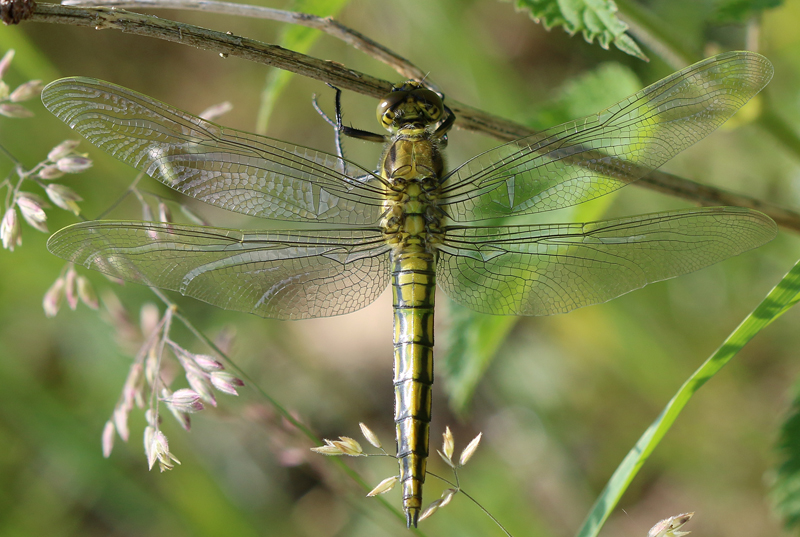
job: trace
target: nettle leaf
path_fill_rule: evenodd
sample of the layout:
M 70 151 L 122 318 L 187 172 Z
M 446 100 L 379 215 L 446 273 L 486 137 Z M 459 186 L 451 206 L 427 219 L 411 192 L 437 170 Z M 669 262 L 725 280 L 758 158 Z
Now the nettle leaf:
M 720 22 L 743 22 L 764 10 L 774 8 L 783 4 L 785 0 L 718 0 L 715 10 L 714 18 Z
M 626 32 L 628 25 L 617 17 L 617 7 L 613 0 L 514 0 L 517 10 L 528 12 L 531 18 L 548 29 L 559 26 L 572 35 L 581 32 L 587 42 L 592 43 L 596 40 L 605 50 L 612 44 L 626 53 L 648 62 L 648 59 L 638 46 Z M 750 0 L 755 2 L 760 1 L 766 2 L 771 0 Z M 732 2 L 738 0 L 726 0 Z

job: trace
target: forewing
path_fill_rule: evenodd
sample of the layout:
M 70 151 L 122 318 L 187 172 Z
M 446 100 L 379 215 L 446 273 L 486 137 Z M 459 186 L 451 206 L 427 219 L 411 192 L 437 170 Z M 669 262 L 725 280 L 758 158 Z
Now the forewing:
M 475 157 L 451 173 L 444 182 L 440 205 L 453 221 L 462 222 L 498 217 L 521 215 L 563 208 L 599 197 L 637 180 L 710 133 L 730 117 L 769 82 L 773 72 L 770 62 L 758 54 L 747 52 L 732 52 L 709 58 L 661 80 L 604 111 L 501 146 Z
M 225 128 L 120 86 L 89 78 L 65 78 L 49 84 L 42 93 L 42 99 L 47 109 L 99 148 L 180 192 L 218 207 L 249 215 L 283 220 L 366 225 L 377 224 L 383 211 L 383 187 L 378 177 L 361 167 L 332 155 L 242 131 Z
M 97 221 L 76 224 L 58 231 L 48 240 L 48 249 L 59 257 L 121 279 L 176 291 L 222 308 L 256 314 L 263 317 L 286 319 L 314 318 L 343 314 L 357 310 L 373 302 L 389 284 L 388 260 L 389 248 L 383 240 L 380 231 L 366 230 L 290 232 L 286 231 L 242 231 L 209 227 L 143 222 Z
M 775 236 L 777 229 L 773 221 L 759 212 L 739 208 L 721 207 L 662 213 L 584 224 L 564 224 L 447 229 L 440 253 L 437 269 L 437 284 L 455 301 L 481 313 L 537 316 L 564 313 L 580 307 L 604 302 L 650 283 L 670 278 L 697 270 L 764 244 Z

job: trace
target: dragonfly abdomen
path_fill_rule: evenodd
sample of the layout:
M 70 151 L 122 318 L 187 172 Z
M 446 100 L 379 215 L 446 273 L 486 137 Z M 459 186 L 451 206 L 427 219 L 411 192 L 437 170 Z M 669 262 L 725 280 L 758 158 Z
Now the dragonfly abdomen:
M 403 505 L 409 527 L 416 526 L 420 511 L 428 450 L 431 413 L 431 396 L 433 380 L 433 330 L 435 283 L 435 255 L 429 252 L 398 249 L 393 253 L 392 266 L 392 282 L 394 317 L 394 370 L 395 414 L 397 449 L 403 494 Z

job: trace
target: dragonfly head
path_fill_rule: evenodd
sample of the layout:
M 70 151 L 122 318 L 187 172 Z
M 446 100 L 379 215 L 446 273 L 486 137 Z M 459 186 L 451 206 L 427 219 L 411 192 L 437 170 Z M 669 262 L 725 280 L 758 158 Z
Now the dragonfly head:
M 408 81 L 393 87 L 392 92 L 382 99 L 377 109 L 377 116 L 382 125 L 391 132 L 395 132 L 404 125 L 416 124 L 424 126 L 435 124 L 444 116 L 444 106 L 441 96 L 435 92 L 426 88 L 416 81 Z

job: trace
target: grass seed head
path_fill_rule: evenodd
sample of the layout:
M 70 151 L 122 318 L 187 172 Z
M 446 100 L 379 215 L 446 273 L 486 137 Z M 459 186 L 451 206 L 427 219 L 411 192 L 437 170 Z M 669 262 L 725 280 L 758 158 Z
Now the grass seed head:
M 459 466 L 464 466 L 470 459 L 474 454 L 478 447 L 483 433 L 479 433 L 467 446 L 462 452 L 459 461 Z
M 212 357 L 207 355 L 194 354 L 193 358 L 195 362 L 199 367 L 205 371 L 209 372 L 220 371 L 224 370 L 223 364 L 216 360 Z
M 99 304 L 96 292 L 90 282 L 86 277 L 79 275 L 77 279 L 77 288 L 78 296 L 83 303 L 91 309 L 96 310 L 99 308 Z
M 60 275 L 54 282 L 44 295 L 42 304 L 46 317 L 53 317 L 58 313 L 65 294 L 66 279 Z
M 449 458 L 443 453 L 439 450 L 437 450 L 437 452 L 446 464 L 452 468 L 455 468 L 455 466 L 451 459 Z
M 388 492 L 388 491 L 392 490 L 399 481 L 399 476 L 393 476 L 383 480 L 373 489 L 366 496 L 371 497 Z
M 217 371 L 210 373 L 209 377 L 212 384 L 218 391 L 232 395 L 238 395 L 236 388 L 245 385 L 242 380 L 227 372 L 221 371 Z
M 145 449 L 148 460 L 149 467 L 151 470 L 157 460 L 159 464 L 159 468 L 161 472 L 175 468 L 173 463 L 182 464 L 175 456 L 170 453 L 168 441 L 165 435 L 160 431 L 149 425 L 145 430 Z
M 363 435 L 370 444 L 379 449 L 382 447 L 381 442 L 372 430 L 367 427 L 364 423 L 359 423 Z
M 47 217 L 44 208 L 49 206 L 42 198 L 34 194 L 27 192 L 20 192 L 17 196 L 16 202 L 21 212 L 23 217 L 28 224 L 41 232 L 48 233 L 48 229 L 46 223 Z
M 14 248 L 21 245 L 22 241 L 19 223 L 17 215 L 17 211 L 15 207 L 11 207 L 6 211 L 0 224 L 0 238 L 2 241 L 3 248 L 7 249 L 13 252 Z
M 69 156 L 60 158 L 55 164 L 59 170 L 65 173 L 80 173 L 92 167 L 92 161 L 87 157 L 76 155 Z
M 0 106 L 0 115 L 2 115 L 11 118 L 28 118 L 33 116 L 34 114 L 23 106 L 18 104 L 12 103 L 2 103 Z
M 43 88 L 43 84 L 41 80 L 31 80 L 24 83 L 19 86 L 10 94 L 9 99 L 12 102 L 17 103 L 26 101 L 39 96 L 41 93 Z
M 328 456 L 339 456 L 344 454 L 339 446 L 335 445 L 333 441 L 324 438 L 325 445 L 311 448 L 311 451 L 320 454 Z
M 8 69 L 14 57 L 15 52 L 14 49 L 9 49 L 5 54 L 1 60 L 0 58 L 0 80 L 4 76 Z
M 62 142 L 53 148 L 47 155 L 47 160 L 54 163 L 72 153 L 78 146 L 80 142 L 77 140 L 67 140 Z
M 110 420 L 108 420 L 105 425 L 102 434 L 102 449 L 104 458 L 109 458 L 113 449 L 115 430 L 114 423 Z
M 420 522 L 431 516 L 433 514 L 438 510 L 443 500 L 439 499 L 431 503 L 421 514 L 418 519 L 419 523 Z
M 451 431 L 448 426 L 443 434 L 443 451 L 444 455 L 448 461 L 450 461 L 452 467 L 452 458 L 454 451 L 454 439 Z
M 84 200 L 73 190 L 63 185 L 55 183 L 46 185 L 45 190 L 49 198 L 55 205 L 76 215 L 76 216 L 80 214 L 80 208 L 77 202 Z
M 42 167 L 37 174 L 40 179 L 47 180 L 52 180 L 57 179 L 65 175 L 62 173 L 55 164 L 49 164 Z
M 77 276 L 74 266 L 70 265 L 65 277 L 65 296 L 67 303 L 71 310 L 75 311 L 77 307 L 79 299 L 77 293 L 77 286 L 76 282 Z
M 651 528 L 648 533 L 648 537 L 681 537 L 691 532 L 687 531 L 677 531 L 691 519 L 694 514 L 694 512 L 676 515 L 660 521 Z
M 339 436 L 340 440 L 332 442 L 333 444 L 340 448 L 343 454 L 351 456 L 359 456 L 363 455 L 363 450 L 360 444 L 354 439 L 349 437 Z

